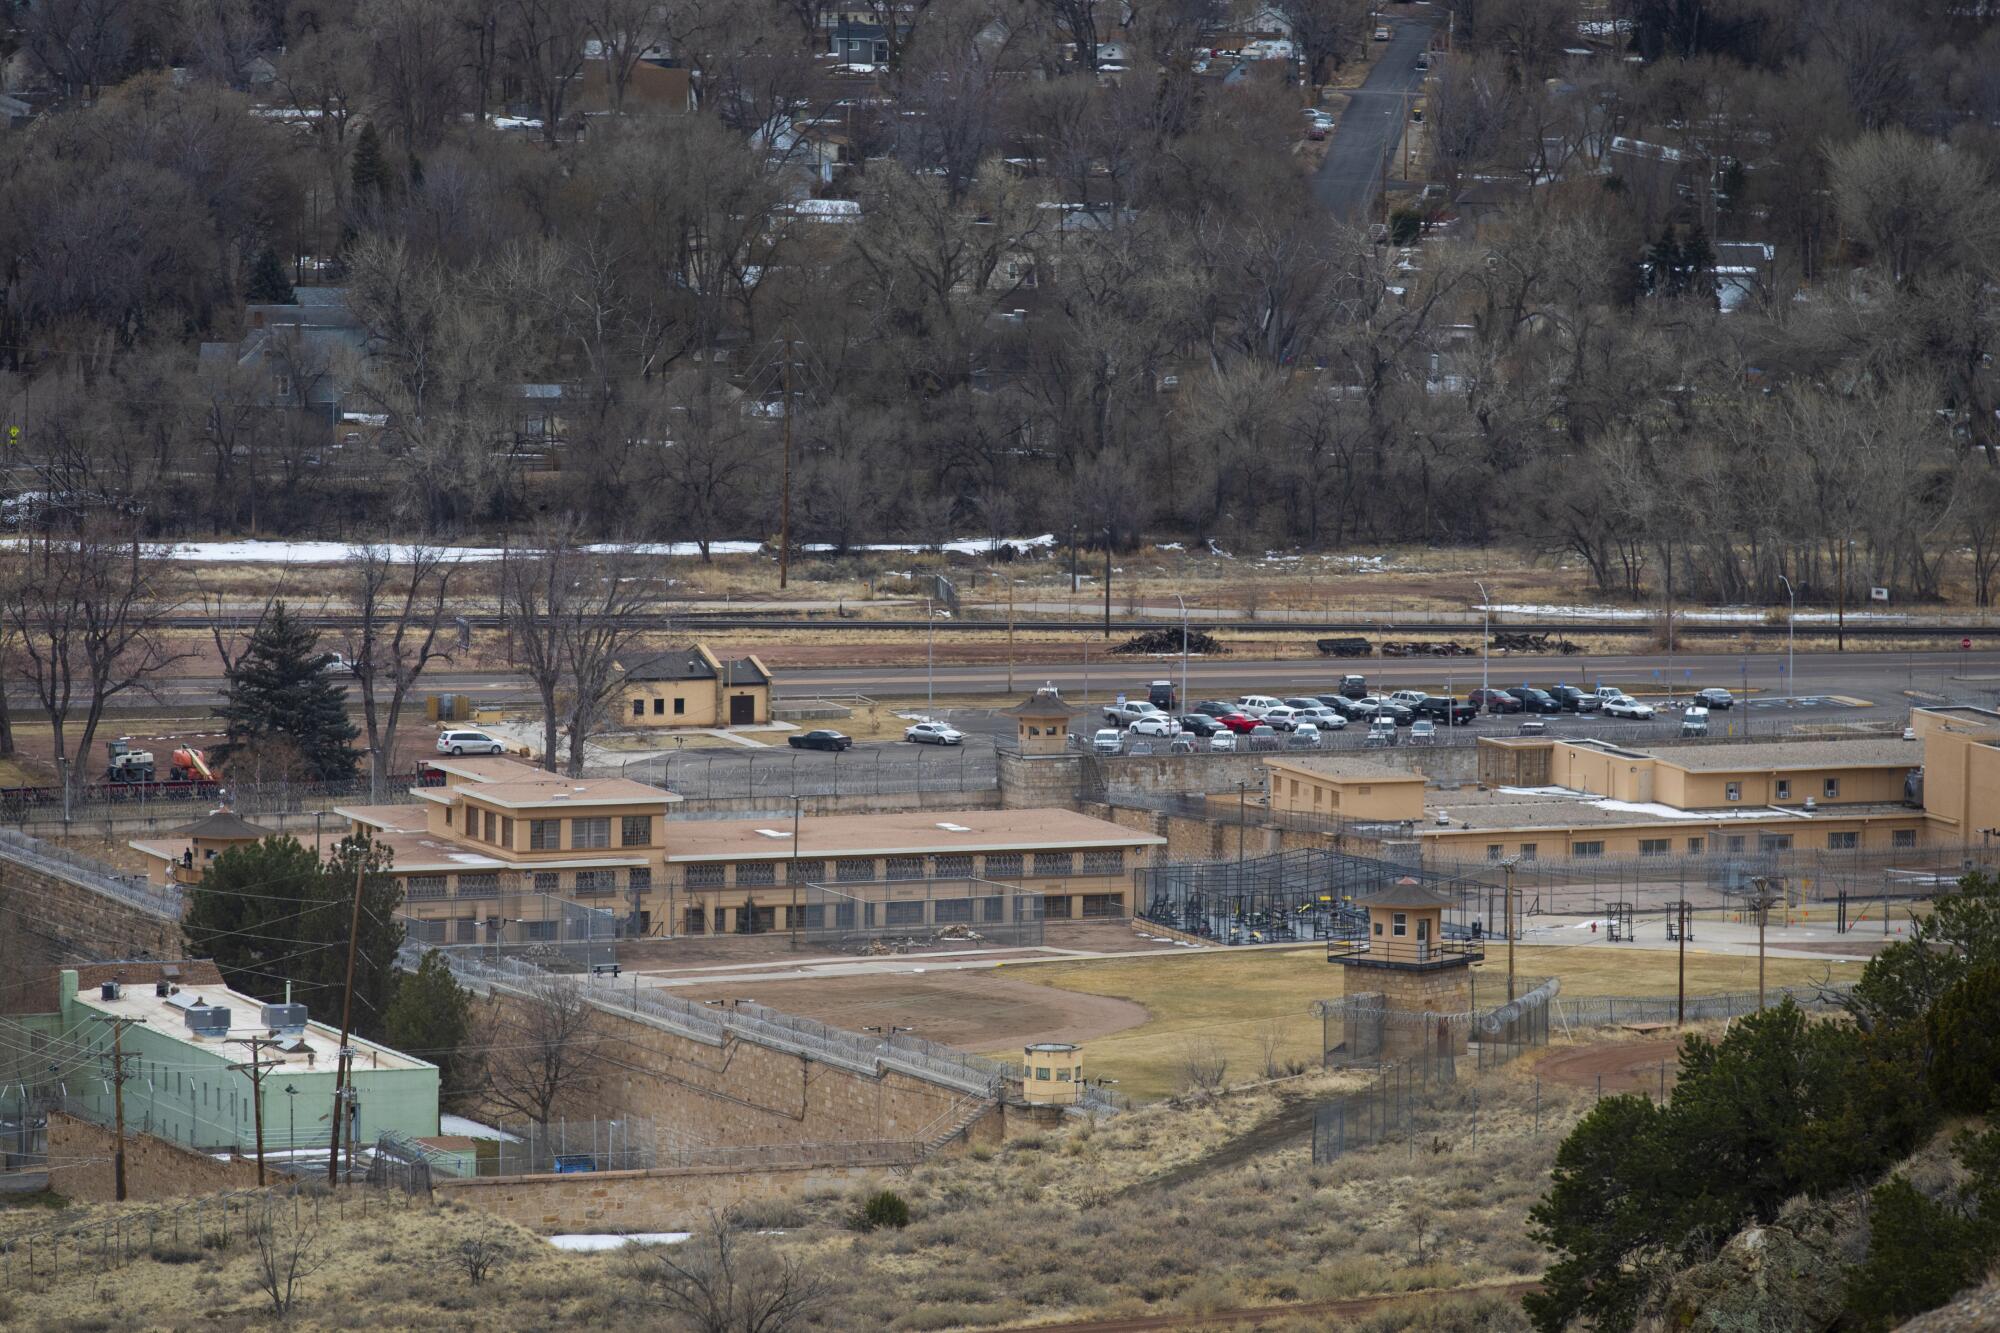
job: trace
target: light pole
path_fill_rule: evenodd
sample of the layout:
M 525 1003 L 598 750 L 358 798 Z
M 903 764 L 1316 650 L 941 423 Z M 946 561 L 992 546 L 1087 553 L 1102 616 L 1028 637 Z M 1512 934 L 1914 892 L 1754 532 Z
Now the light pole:
M 927 686 L 927 715 L 934 707 L 934 631 L 935 619 L 932 603 L 932 597 L 926 597 L 927 639 L 926 682 Z
M 1795 640 L 1796 596 L 1794 586 L 1786 576 L 1779 574 L 1778 578 L 1786 587 L 1790 603 L 1788 618 L 1787 683 L 1787 699 L 1796 697 L 1795 666 Z
M 798 850 L 801 822 L 802 796 L 794 792 L 792 799 L 794 806 L 794 816 L 791 846 L 791 860 L 788 869 L 788 876 L 791 887 L 791 902 L 788 911 L 788 928 L 790 932 L 792 949 L 796 952 L 798 945 L 798 917 L 799 867 Z
M 1516 867 L 1520 859 L 1518 855 L 1503 859 L 1501 863 L 1505 879 L 1505 929 L 1507 941 L 1507 1000 L 1511 1004 L 1515 998 L 1516 975 L 1515 970 L 1515 934 L 1514 879 Z
M 299 1089 L 288 1083 L 283 1090 L 287 1096 L 288 1108 L 288 1159 L 296 1154 L 296 1098 Z
M 1491 606 L 1489 597 L 1482 582 L 1475 580 L 1475 585 L 1480 593 L 1484 617 L 1483 624 L 1482 655 L 1482 690 L 1481 703 L 1485 707 L 1486 697 L 1485 693 L 1490 687 L 1490 677 L 1489 673 L 1491 637 L 1490 629 Z
M 1177 593 L 1176 598 L 1181 614 L 1183 634 L 1181 685 L 1181 697 L 1180 706 L 1184 709 L 1190 707 L 1188 681 L 1189 637 L 1188 614 L 1183 596 Z

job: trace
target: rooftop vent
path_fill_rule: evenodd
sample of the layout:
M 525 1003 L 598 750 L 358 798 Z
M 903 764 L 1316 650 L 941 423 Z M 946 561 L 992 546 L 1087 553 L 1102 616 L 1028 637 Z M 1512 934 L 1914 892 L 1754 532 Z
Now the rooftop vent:
M 189 1034 L 198 1037 L 226 1037 L 230 1029 L 230 1011 L 227 1007 L 198 1004 L 184 1010 L 184 1018 Z
M 282 1037 L 298 1037 L 303 1035 L 308 1022 L 307 1006 L 299 1003 L 270 1003 L 262 1006 L 262 1022 L 272 1035 Z

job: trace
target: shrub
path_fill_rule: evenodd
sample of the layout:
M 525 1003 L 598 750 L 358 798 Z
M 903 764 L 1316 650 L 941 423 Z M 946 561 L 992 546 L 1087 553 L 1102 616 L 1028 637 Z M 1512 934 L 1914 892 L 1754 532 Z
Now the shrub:
M 1993 1251 L 1993 1227 L 1967 1216 L 1960 1208 L 1928 1198 L 1900 1174 L 1870 1192 L 1870 1248 L 1867 1260 L 1849 1271 L 1846 1297 L 1849 1309 L 1870 1328 L 1892 1329 L 1906 1318 L 1941 1305 L 1960 1290 L 1980 1280 Z
M 2000 1069 L 2000 966 L 1989 965 L 1975 968 L 1945 991 L 1931 1010 L 1928 1023 L 1933 1052 L 1929 1078 L 1934 1092 L 1944 1109 L 1965 1114 L 1982 1114 L 1990 1107 Z
M 1391 243 L 1400 246 L 1414 245 L 1421 237 L 1424 220 L 1423 214 L 1415 210 L 1399 208 L 1392 212 L 1389 219 L 1389 235 Z
M 860 1217 L 860 1230 L 871 1231 L 887 1228 L 899 1230 L 909 1225 L 911 1218 L 909 1205 L 900 1195 L 892 1191 L 885 1190 L 872 1195 L 864 1202 Z

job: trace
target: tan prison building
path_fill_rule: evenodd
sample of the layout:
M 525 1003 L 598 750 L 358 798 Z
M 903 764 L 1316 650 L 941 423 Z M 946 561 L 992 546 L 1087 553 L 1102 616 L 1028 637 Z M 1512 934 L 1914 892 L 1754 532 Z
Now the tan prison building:
M 633 728 L 707 728 L 760 725 L 770 721 L 772 677 L 762 662 L 755 655 L 724 661 L 699 642 L 685 648 L 666 652 L 624 668 L 618 692 L 623 702 L 612 724 Z

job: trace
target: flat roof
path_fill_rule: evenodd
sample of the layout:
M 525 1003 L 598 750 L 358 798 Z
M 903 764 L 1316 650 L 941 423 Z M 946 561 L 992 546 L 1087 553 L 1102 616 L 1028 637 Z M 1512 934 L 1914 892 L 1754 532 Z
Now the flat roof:
M 121 985 L 119 999 L 103 1001 L 97 988 L 79 988 L 75 1001 L 96 1013 L 143 1020 L 152 1032 L 205 1050 L 230 1063 L 249 1059 L 248 1045 L 226 1043 L 222 1038 L 198 1038 L 187 1028 L 182 1010 L 148 984 Z M 301 1037 L 264 1050 L 263 1059 L 280 1061 L 280 1082 L 283 1072 L 332 1071 L 341 1044 L 338 1030 L 316 1021 L 309 1023 Z M 229 1009 L 230 1037 L 266 1036 L 268 1031 L 262 1020 L 263 1001 L 236 992 L 221 984 L 181 984 L 174 999 L 201 998 L 205 1004 Z M 357 1037 L 349 1037 L 356 1069 L 429 1069 L 428 1063 Z
M 1966 723 L 1985 729 L 2000 729 L 2000 711 L 1985 708 L 1974 705 L 1955 704 L 1917 707 L 1914 711 L 1947 717 L 1950 721 Z
M 574 854 L 552 858 L 509 856 L 504 850 L 473 842 L 442 837 L 420 830 L 391 829 L 376 834 L 374 839 L 393 853 L 391 873 L 477 873 L 507 871 L 522 873 L 570 868 L 595 868 L 649 865 L 646 849 L 631 849 L 621 853 L 608 850 L 600 855 Z
M 1689 771 L 1711 772 L 1744 770 L 1817 769 L 1857 767 L 1915 768 L 1923 763 L 1921 746 L 1895 738 L 1866 738 L 1815 741 L 1803 740 L 1740 744 L 1661 746 L 1645 752 L 1658 760 Z
M 519 760 L 500 756 L 479 756 L 473 757 L 432 755 L 423 762 L 430 768 L 479 783 L 509 780 L 560 779 L 558 775 Z
M 378 829 L 408 832 L 422 832 L 427 828 L 428 813 L 423 805 L 401 804 L 390 805 L 336 806 L 333 812 L 353 822 L 362 823 Z
M 588 779 L 547 776 L 554 780 L 509 780 L 485 782 L 475 787 L 457 789 L 462 795 L 496 807 L 524 809 L 555 805 L 624 805 L 677 803 L 683 798 L 667 790 L 625 778 Z
M 1067 810 L 1051 808 L 956 811 L 911 811 L 879 814 L 816 816 L 801 820 L 796 855 L 807 859 L 996 851 L 1052 851 L 1165 845 L 1163 838 Z M 667 862 L 690 862 L 790 858 L 794 855 L 791 818 L 775 815 L 758 820 L 670 820 L 666 829 Z
M 1292 769 L 1324 777 L 1378 781 L 1426 781 L 1421 772 L 1388 766 L 1360 757 L 1334 756 L 1295 757 L 1287 756 L 1267 756 L 1264 761 L 1267 767 Z
M 1818 803 L 1812 811 L 1799 806 L 1737 806 L 1683 810 L 1657 803 L 1620 801 L 1559 788 L 1500 788 L 1442 794 L 1427 808 L 1425 821 L 1416 829 L 1419 834 L 1435 837 L 1486 829 L 1562 828 L 1578 826 L 1671 828 L 1675 826 L 1749 822 L 1771 824 L 1901 816 L 1921 821 L 1924 812 L 1899 802 Z M 1449 824 L 1438 823 L 1439 814 L 1449 815 Z

